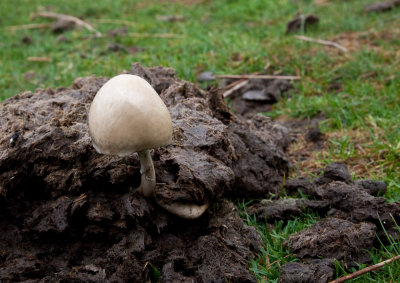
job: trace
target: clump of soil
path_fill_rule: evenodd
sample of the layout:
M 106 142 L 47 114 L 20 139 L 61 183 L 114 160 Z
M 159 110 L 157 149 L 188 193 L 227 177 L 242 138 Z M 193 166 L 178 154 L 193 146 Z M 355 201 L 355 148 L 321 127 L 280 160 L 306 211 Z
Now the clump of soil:
M 63 33 L 63 32 L 74 28 L 75 26 L 75 22 L 73 21 L 63 19 L 59 19 L 53 23 L 50 28 L 53 33 Z
M 266 112 L 271 110 L 271 106 L 275 103 L 279 101 L 282 97 L 288 94 L 293 88 L 292 83 L 288 80 L 282 80 L 277 79 L 273 80 L 255 80 L 251 82 L 248 86 L 242 89 L 242 96 L 236 96 L 232 98 L 232 107 L 235 111 L 235 113 L 244 114 L 252 113 L 257 112 Z
M 366 4 L 364 7 L 364 11 L 369 13 L 372 12 L 382 12 L 389 11 L 398 6 L 400 6 L 400 0 L 396 0 L 392 1 L 387 1 L 379 2 L 371 4 Z
M 251 79 L 242 87 L 232 92 L 228 98 L 231 110 L 236 114 L 245 116 L 254 114 L 255 113 L 267 112 L 271 110 L 273 104 L 279 101 L 283 97 L 288 95 L 294 89 L 291 81 L 279 79 Z M 226 80 L 221 82 L 223 86 L 235 82 L 234 80 Z
M 333 271 L 334 264 L 334 260 L 324 260 L 313 260 L 306 264 L 303 264 L 299 262 L 291 262 L 286 264 L 281 267 L 281 271 L 279 279 L 279 283 L 315 283 L 328 282 L 334 275 L 334 269 Z
M 0 106 L 0 238 L 0 277 L 2 281 L 37 281 L 124 282 L 132 280 L 141 282 L 158 279 L 163 282 L 195 281 L 206 282 L 212 281 L 255 282 L 247 264 L 262 243 L 256 230 L 243 224 L 233 204 L 222 200 L 223 196 L 247 198 L 266 198 L 271 194 L 277 195 L 284 176 L 288 170 L 288 161 L 284 152 L 290 141 L 285 127 L 275 125 L 267 118 L 260 115 L 246 120 L 230 113 L 218 92 L 206 92 L 187 82 L 176 79 L 172 68 L 144 68 L 136 63 L 128 72 L 143 77 L 154 87 L 169 109 L 173 122 L 173 144 L 153 151 L 153 157 L 157 178 L 155 197 L 164 203 L 187 202 L 200 204 L 211 203 L 211 207 L 201 218 L 192 221 L 182 220 L 162 210 L 153 199 L 145 199 L 132 190 L 140 183 L 139 163 L 136 156 L 121 157 L 100 155 L 92 147 L 86 120 L 89 106 L 98 89 L 106 82 L 106 78 L 79 78 L 70 88 L 44 89 L 22 93 L 3 102 Z
M 291 196 L 308 195 L 308 199 L 287 199 L 262 201 L 252 206 L 248 209 L 249 214 L 271 223 L 277 220 L 285 221 L 301 215 L 305 210 L 317 213 L 323 218 L 312 226 L 289 237 L 284 244 L 293 253 L 303 262 L 282 265 L 280 282 L 327 282 L 334 276 L 334 260 L 341 262 L 347 267 L 354 266 L 358 263 L 366 263 L 370 261 L 368 251 L 375 245 L 379 246 L 376 235 L 383 241 L 387 241 L 387 234 L 395 240 L 400 239 L 400 234 L 395 223 L 400 221 L 400 203 L 387 203 L 385 199 L 377 196 L 386 191 L 386 186 L 382 181 L 366 180 L 353 181 L 344 163 L 334 162 L 327 166 L 321 176 L 313 180 L 302 178 L 288 180 L 284 186 L 286 194 Z

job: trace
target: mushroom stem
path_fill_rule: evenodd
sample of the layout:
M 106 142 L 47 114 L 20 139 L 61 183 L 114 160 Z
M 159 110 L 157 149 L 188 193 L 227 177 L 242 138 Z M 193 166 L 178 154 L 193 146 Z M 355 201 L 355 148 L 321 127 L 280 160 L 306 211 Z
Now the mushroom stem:
M 139 192 L 146 197 L 152 196 L 153 194 L 156 183 L 156 180 L 154 167 L 151 155 L 149 150 L 143 150 L 138 152 L 139 157 L 141 166 L 140 170 L 141 176 L 141 183 L 138 189 Z

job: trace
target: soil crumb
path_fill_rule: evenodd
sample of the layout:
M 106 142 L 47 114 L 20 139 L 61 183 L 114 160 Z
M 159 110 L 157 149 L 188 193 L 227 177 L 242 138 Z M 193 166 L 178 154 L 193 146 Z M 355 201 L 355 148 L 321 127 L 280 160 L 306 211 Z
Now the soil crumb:
M 155 198 L 165 203 L 211 203 L 210 209 L 200 218 L 190 221 L 177 218 L 160 208 L 153 199 L 145 199 L 132 190 L 140 184 L 140 166 L 136 156 L 121 157 L 100 155 L 93 149 L 87 127 L 87 113 L 94 96 L 107 79 L 94 77 L 78 78 L 70 88 L 38 89 L 34 92 L 24 92 L 4 101 L 0 106 L 0 258 L 0 281 L 9 282 L 21 281 L 38 282 L 62 281 L 67 282 L 145 282 L 149 280 L 164 282 L 256 282 L 248 267 L 248 262 L 260 248 L 261 240 L 256 230 L 243 224 L 234 205 L 222 198 L 265 198 L 278 193 L 289 166 L 285 151 L 290 141 L 287 129 L 260 115 L 247 119 L 231 114 L 219 93 L 203 91 L 193 84 L 175 78 L 174 70 L 167 68 L 144 68 L 136 63 L 128 72 L 144 78 L 154 87 L 169 109 L 173 122 L 173 143 L 152 152 L 157 178 Z

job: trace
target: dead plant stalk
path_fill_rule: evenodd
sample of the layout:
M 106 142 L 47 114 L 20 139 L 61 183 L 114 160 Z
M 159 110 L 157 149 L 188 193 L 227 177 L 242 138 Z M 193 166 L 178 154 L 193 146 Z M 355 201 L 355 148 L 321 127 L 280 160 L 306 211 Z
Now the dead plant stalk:
M 305 41 L 312 42 L 323 45 L 330 46 L 334 47 L 340 50 L 345 53 L 349 51 L 343 46 L 335 42 L 323 40 L 321 39 L 317 39 L 300 35 L 296 35 L 295 38 Z
M 347 281 L 355 278 L 369 272 L 373 271 L 382 267 L 387 264 L 400 259 L 400 255 L 399 255 L 392 258 L 379 263 L 362 269 L 358 271 L 345 276 L 329 282 L 330 283 L 339 283 Z
M 228 97 L 234 92 L 238 90 L 243 87 L 249 83 L 249 80 L 240 80 L 242 81 L 238 81 L 240 82 L 236 84 L 231 88 L 227 90 L 223 93 L 223 97 L 225 98 Z
M 269 75 L 215 75 L 215 78 L 230 79 L 272 79 L 291 80 L 299 80 L 302 79 L 298 76 L 289 76 Z
M 88 23 L 76 17 L 69 15 L 64 14 L 60 14 L 52 12 L 44 11 L 45 12 L 40 12 L 39 11 L 38 16 L 45 18 L 53 18 L 59 20 L 73 21 L 76 25 L 84 27 L 90 31 L 94 32 L 97 36 L 101 36 L 101 33 L 95 29 Z

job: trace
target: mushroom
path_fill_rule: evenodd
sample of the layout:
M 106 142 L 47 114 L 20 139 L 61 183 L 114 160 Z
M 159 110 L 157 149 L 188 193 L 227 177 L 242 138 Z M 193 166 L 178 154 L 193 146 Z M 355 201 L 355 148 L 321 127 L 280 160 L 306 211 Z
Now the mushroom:
M 138 191 L 147 197 L 152 196 L 156 183 L 155 173 L 150 150 L 170 143 L 172 139 L 172 122 L 168 109 L 157 93 L 148 82 L 138 76 L 126 74 L 122 74 L 112 78 L 103 85 L 96 95 L 90 107 L 88 120 L 89 128 L 89 133 L 92 139 L 94 148 L 100 153 L 117 155 L 123 157 L 137 152 L 140 160 L 141 183 L 138 189 Z
M 90 107 L 88 121 L 90 134 L 94 147 L 99 153 L 117 155 L 123 157 L 137 152 L 140 160 L 141 183 L 137 190 L 146 197 L 153 196 L 156 183 L 155 173 L 150 150 L 170 143 L 172 139 L 172 121 L 167 108 L 157 93 L 146 80 L 134 75 L 124 74 L 112 78 L 102 86 L 96 95 Z M 208 209 L 209 203 L 201 205 L 189 203 L 175 202 L 169 203 L 156 199 L 157 203 L 167 211 L 180 217 L 188 219 L 193 219 L 202 215 Z
M 192 204 L 188 203 L 176 202 L 169 204 L 157 200 L 157 203 L 162 207 L 169 212 L 178 216 L 182 218 L 189 219 L 194 219 L 199 217 L 207 210 L 209 206 L 208 202 L 202 205 Z

